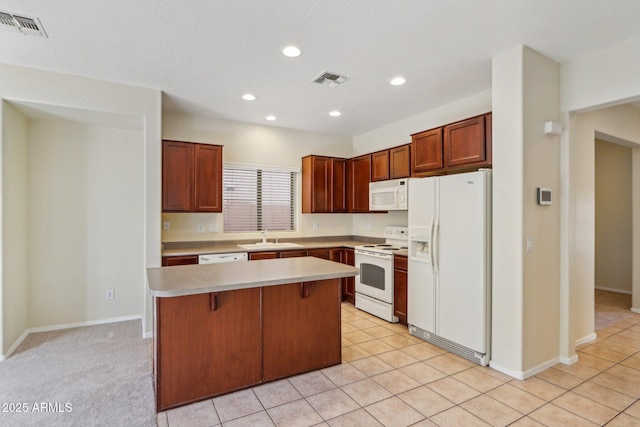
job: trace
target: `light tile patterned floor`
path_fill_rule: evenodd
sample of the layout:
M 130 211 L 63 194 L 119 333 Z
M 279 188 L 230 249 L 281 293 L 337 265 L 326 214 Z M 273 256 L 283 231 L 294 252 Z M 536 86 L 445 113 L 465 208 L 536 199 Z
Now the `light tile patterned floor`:
M 516 380 L 489 368 L 477 365 L 409 335 L 405 326 L 391 324 L 364 313 L 345 303 L 342 309 L 343 333 L 343 364 L 318 371 L 263 385 L 157 414 L 160 427 L 261 426 L 440 426 L 586 426 L 590 425 L 627 426 L 640 426 L 640 315 L 633 315 L 615 324 L 597 331 L 598 340 L 578 348 L 579 361 L 573 365 L 557 365 L 524 381 Z

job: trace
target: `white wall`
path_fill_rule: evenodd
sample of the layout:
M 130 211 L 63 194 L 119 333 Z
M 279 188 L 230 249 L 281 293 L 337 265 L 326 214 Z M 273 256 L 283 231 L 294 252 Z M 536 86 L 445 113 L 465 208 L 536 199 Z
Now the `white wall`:
M 7 102 L 1 102 L 3 128 L 1 153 L 2 161 L 2 184 L 0 189 L 2 208 L 1 212 L 2 226 L 0 233 L 0 266 L 2 273 L 2 287 L 0 295 L 0 360 L 2 360 L 12 346 L 28 328 L 28 259 L 28 217 L 27 213 L 28 201 L 28 120 Z
M 145 163 L 142 132 L 104 128 L 54 121 L 34 120 L 29 125 L 29 194 L 30 326 L 37 327 L 129 316 L 141 315 L 144 301 L 140 286 L 145 280 L 144 270 L 140 268 L 144 263 L 144 169 L 139 166 Z M 116 298 L 110 302 L 105 299 L 106 289 L 114 289 Z
M 164 114 L 163 119 L 162 139 L 206 143 L 223 145 L 223 162 L 245 163 L 296 168 L 300 169 L 302 157 L 311 154 L 341 157 L 352 157 L 352 141 L 350 137 L 314 133 L 282 128 L 186 115 Z M 261 239 L 260 233 L 197 233 L 197 225 L 205 225 L 205 231 L 209 229 L 208 224 L 214 223 L 218 225 L 218 230 L 223 230 L 223 214 L 191 213 L 164 213 L 161 218 L 170 221 L 171 230 L 163 232 L 162 238 L 163 242 L 182 241 L 209 241 L 239 239 Z M 301 174 L 297 182 L 297 230 L 293 232 L 268 232 L 269 239 L 323 236 L 351 235 L 351 217 L 347 214 L 301 214 Z M 318 223 L 318 230 L 313 229 L 313 222 Z
M 633 234 L 632 221 L 632 148 L 597 139 L 595 144 L 595 286 L 599 289 L 618 291 L 630 294 L 632 289 L 632 238 Z
M 544 135 L 544 121 L 560 119 L 560 65 L 527 47 L 518 47 L 493 58 L 493 251 L 492 366 L 517 377 L 525 377 L 557 362 L 559 357 L 560 305 L 560 207 L 557 201 L 560 185 L 560 151 L 559 138 Z M 536 187 L 548 187 L 555 191 L 556 202 L 549 206 L 538 206 L 536 200 Z M 533 244 L 531 250 L 525 250 L 527 239 Z
M 145 316 L 144 328 L 146 332 L 152 331 L 151 306 L 147 292 L 146 275 L 146 267 L 160 266 L 161 193 L 161 93 L 157 90 L 128 86 L 120 84 L 37 70 L 0 64 L 0 99 L 20 104 L 38 104 L 44 109 L 74 109 L 80 112 L 90 111 L 98 115 L 134 117 L 143 129 L 140 137 L 143 151 L 143 160 L 135 165 L 144 176 L 144 186 L 137 196 L 143 202 L 137 213 L 143 218 L 141 237 L 138 233 L 132 237 L 140 242 L 130 240 L 120 241 L 116 244 L 109 242 L 105 250 L 117 252 L 122 245 L 130 244 L 143 250 L 142 261 L 137 265 L 139 282 L 135 286 L 134 292 L 139 293 L 138 301 L 145 301 L 137 308 L 137 314 Z M 10 242 L 5 239 L 9 225 L 3 222 L 1 239 L 3 248 L 3 278 L 6 264 L 6 251 Z M 5 157 L 6 136 L 4 129 L 5 118 L 3 113 L 3 128 L 0 146 Z M 3 349 L 9 348 L 12 344 L 5 339 L 3 343 Z M 2 282 L 2 295 L 6 298 L 5 282 Z M 3 163 L 12 159 L 3 159 Z M 4 303 L 11 304 L 11 300 Z

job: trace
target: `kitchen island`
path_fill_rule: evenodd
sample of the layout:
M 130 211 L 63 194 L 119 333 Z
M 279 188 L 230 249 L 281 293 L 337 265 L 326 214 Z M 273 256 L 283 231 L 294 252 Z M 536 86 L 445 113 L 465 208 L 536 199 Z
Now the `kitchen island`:
M 355 276 L 359 270 L 353 267 L 313 257 L 303 257 L 233 263 L 154 268 L 148 269 L 149 288 L 154 299 L 154 366 L 157 410 L 159 411 L 259 384 L 341 363 L 340 278 Z

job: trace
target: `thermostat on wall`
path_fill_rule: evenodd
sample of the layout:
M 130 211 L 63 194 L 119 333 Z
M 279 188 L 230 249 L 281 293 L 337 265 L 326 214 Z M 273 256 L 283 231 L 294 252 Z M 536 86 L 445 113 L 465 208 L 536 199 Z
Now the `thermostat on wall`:
M 552 190 L 548 188 L 542 188 L 538 187 L 537 190 L 537 201 L 539 205 L 551 205 L 552 203 Z

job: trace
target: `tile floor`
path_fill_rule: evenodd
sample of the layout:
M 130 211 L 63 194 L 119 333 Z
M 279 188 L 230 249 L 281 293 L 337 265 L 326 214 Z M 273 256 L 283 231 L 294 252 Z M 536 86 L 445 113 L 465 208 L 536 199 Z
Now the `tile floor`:
M 597 331 L 598 340 L 578 348 L 579 361 L 573 365 L 556 365 L 524 381 L 516 380 L 489 368 L 479 366 L 409 335 L 405 327 L 388 323 L 360 311 L 345 303 L 342 308 L 343 342 L 343 364 L 245 390 L 160 413 L 157 417 L 159 427 L 260 426 L 488 426 L 583 426 L 596 425 L 621 426 L 640 426 L 640 315 L 635 315 Z

